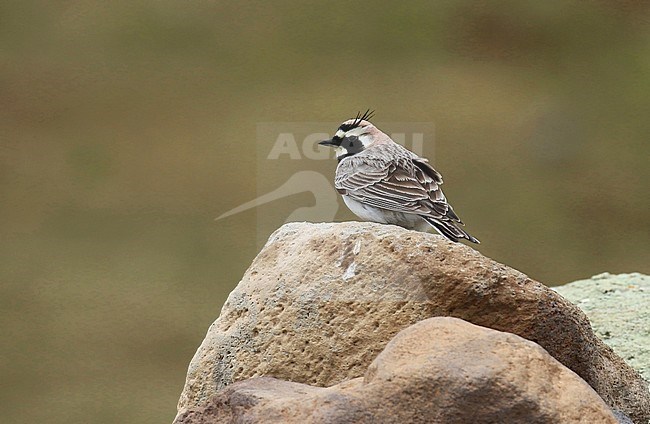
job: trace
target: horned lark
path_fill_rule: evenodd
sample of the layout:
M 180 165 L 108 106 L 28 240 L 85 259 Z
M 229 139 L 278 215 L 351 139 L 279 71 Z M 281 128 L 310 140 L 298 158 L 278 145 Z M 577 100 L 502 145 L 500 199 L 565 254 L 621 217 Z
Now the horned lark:
M 338 161 L 335 178 L 335 186 L 350 210 L 361 219 L 377 223 L 392 224 L 419 231 L 427 231 L 432 228 L 445 237 L 455 242 L 462 238 L 475 243 L 480 242 L 458 226 L 464 225 L 447 201 L 440 187 L 443 181 L 441 175 L 429 164 L 427 159 L 418 156 L 395 142 L 388 136 L 368 121 L 372 118 L 372 112 L 368 111 L 341 124 L 332 139 L 320 142 L 321 145 L 334 147 Z

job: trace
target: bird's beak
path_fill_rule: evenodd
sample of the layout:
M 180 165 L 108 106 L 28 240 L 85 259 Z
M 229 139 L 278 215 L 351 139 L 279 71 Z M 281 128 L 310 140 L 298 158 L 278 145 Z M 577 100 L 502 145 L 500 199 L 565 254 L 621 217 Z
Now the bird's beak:
M 330 140 L 325 140 L 318 142 L 319 145 L 328 146 L 334 146 L 333 140 L 329 139 Z

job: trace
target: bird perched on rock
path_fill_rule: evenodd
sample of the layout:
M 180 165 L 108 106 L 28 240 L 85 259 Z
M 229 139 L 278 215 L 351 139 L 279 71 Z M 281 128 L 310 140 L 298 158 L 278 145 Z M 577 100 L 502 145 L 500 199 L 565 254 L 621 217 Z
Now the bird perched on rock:
M 480 242 L 460 227 L 464 225 L 447 201 L 440 187 L 443 181 L 441 175 L 426 160 L 393 141 L 390 137 L 369 122 L 373 113 L 368 110 L 364 115 L 357 114 L 356 118 L 345 121 L 339 127 L 332 139 L 323 141 L 318 144 L 335 148 L 338 164 L 335 177 L 335 187 L 342 196 L 347 207 L 360 218 L 366 221 L 395 225 L 419 231 L 427 231 L 432 228 L 445 237 L 455 242 L 464 239 L 476 243 Z

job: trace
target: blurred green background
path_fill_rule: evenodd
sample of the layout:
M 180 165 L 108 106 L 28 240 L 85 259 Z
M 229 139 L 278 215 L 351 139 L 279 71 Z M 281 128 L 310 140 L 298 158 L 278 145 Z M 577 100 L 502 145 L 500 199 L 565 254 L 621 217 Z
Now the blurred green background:
M 3 338 L 0 348 L 0 415 L 5 423 L 163 423 L 172 421 L 188 363 L 225 299 L 257 252 L 256 209 L 216 222 L 214 217 L 257 196 L 257 122 L 339 122 L 369 107 L 376 109 L 378 121 L 435 123 L 435 165 L 446 177 L 445 191 L 472 233 L 483 241 L 478 250 L 552 286 L 602 272 L 649 272 L 650 11 L 644 1 L 492 1 L 329 2 L 115 1 L 109 2 L 8 0 L 0 3 L 0 322 Z M 299 195 L 264 206 L 286 214 L 313 201 L 308 195 Z M 333 176 L 335 160 L 314 162 L 317 171 Z M 281 184 L 288 176 L 279 168 L 263 178 Z M 341 207 L 337 221 L 354 218 Z

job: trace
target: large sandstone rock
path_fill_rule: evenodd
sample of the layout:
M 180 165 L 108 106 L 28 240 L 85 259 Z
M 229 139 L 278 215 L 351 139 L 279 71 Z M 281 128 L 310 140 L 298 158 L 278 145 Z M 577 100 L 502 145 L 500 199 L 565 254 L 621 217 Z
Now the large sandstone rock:
M 480 327 L 455 318 L 430 318 L 401 331 L 374 360 L 363 377 L 344 382 L 329 388 L 321 388 L 269 378 L 256 378 L 233 384 L 218 392 L 205 406 L 193 408 L 178 416 L 175 424 L 195 424 L 247 422 L 252 423 L 446 423 L 590 423 L 613 424 L 617 422 L 608 407 L 593 389 L 578 376 L 552 357 L 538 345 L 515 335 Z
M 628 363 L 634 368 L 639 371 L 646 381 L 650 383 L 650 276 L 637 273 L 613 275 L 608 273 L 603 273 L 586 280 L 576 281 L 553 289 L 582 309 L 588 317 L 596 335 L 600 338 Z
M 319 386 L 329 386 L 363 375 L 367 367 L 398 331 L 426 318 L 437 316 L 454 316 L 482 326 L 513 333 L 538 343 L 559 361 L 582 377 L 612 407 L 623 411 L 638 423 L 646 423 L 650 416 L 650 393 L 640 376 L 594 335 L 584 314 L 575 306 L 550 289 L 519 272 L 489 259 L 467 246 L 450 242 L 437 235 L 413 232 L 387 225 L 351 222 L 334 224 L 291 223 L 284 226 L 274 233 L 230 296 L 189 366 L 187 381 L 179 402 L 179 410 L 203 404 L 218 390 L 236 381 L 256 376 L 267 376 Z

